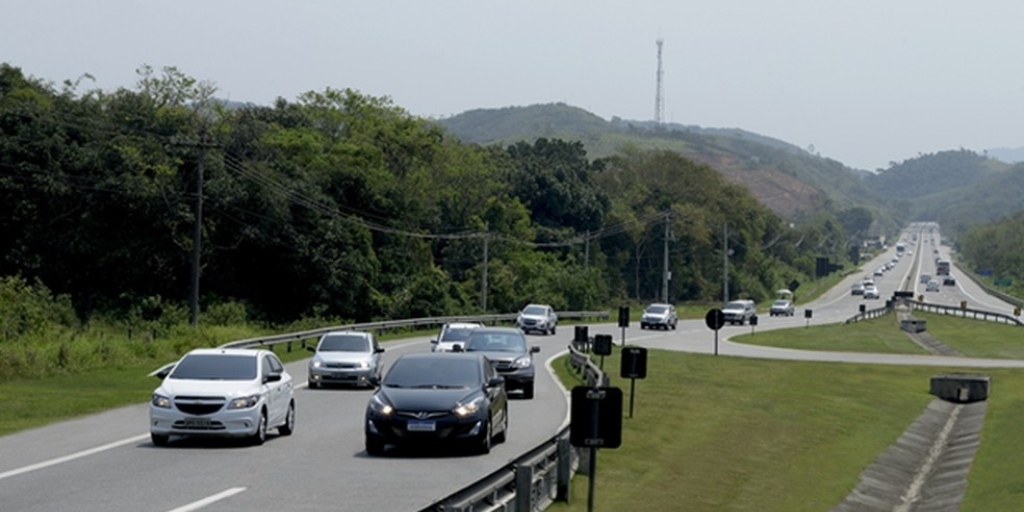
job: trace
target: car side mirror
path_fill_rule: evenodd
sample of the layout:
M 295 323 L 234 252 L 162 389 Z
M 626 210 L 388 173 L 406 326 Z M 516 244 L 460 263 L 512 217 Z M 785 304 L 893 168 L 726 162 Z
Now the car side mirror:
M 373 351 L 376 353 L 381 353 L 385 352 L 385 349 L 382 347 L 378 347 Z
M 311 352 L 316 352 L 316 347 L 314 346 L 307 346 L 306 349 Z
M 463 345 L 459 344 L 454 344 L 452 348 L 452 352 L 462 352 L 465 350 L 464 349 Z
M 486 387 L 491 388 L 500 386 L 504 384 L 505 380 L 503 376 L 494 376 L 487 382 Z
M 367 380 L 368 383 L 373 386 L 378 387 L 380 386 L 380 380 L 381 379 L 376 376 L 369 376 Z
M 530 349 L 530 353 L 536 353 L 540 352 L 541 347 L 539 346 L 531 346 Z
M 272 373 L 265 376 L 264 380 L 265 384 L 267 382 L 277 382 L 282 380 L 282 375 L 279 373 Z
M 161 380 L 165 378 L 170 374 L 171 370 L 171 368 L 165 368 L 156 372 L 154 375 L 155 376 Z
M 438 344 L 439 340 L 435 338 L 431 339 L 430 338 L 430 343 L 433 344 Z

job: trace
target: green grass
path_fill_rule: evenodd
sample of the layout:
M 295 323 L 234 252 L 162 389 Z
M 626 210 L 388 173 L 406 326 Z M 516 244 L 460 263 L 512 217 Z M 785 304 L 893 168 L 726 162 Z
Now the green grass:
M 637 382 L 635 418 L 624 418 L 623 443 L 619 449 L 599 451 L 594 510 L 697 511 L 823 511 L 837 505 L 859 481 L 860 472 L 896 439 L 933 398 L 927 394 L 930 376 L 955 369 L 753 360 L 651 350 L 648 361 L 648 378 Z M 972 470 L 964 511 L 1019 510 L 1024 494 L 1018 453 L 1024 445 L 1024 432 L 1018 427 L 1024 420 L 1024 370 L 991 370 L 993 389 L 983 443 Z M 588 483 L 585 470 L 574 479 L 571 505 L 557 504 L 549 510 L 570 511 L 585 510 Z M 578 378 L 561 363 L 555 366 L 568 388 L 580 383 Z M 618 358 L 606 359 L 606 368 L 615 374 Z M 628 410 L 628 382 L 616 378 L 613 384 L 625 389 Z
M 739 343 L 807 350 L 916 354 L 927 353 L 900 329 L 895 315 L 891 314 L 882 317 L 853 324 L 834 324 L 801 328 L 779 329 L 735 336 L 730 339 Z M 966 357 L 1024 359 L 1024 327 L 959 317 L 915 311 L 913 317 L 925 320 L 927 332 Z
M 851 352 L 865 352 L 907 354 L 927 354 L 924 350 L 910 339 L 904 331 L 900 330 L 895 315 L 885 316 L 852 324 L 831 324 L 818 326 L 768 330 L 730 337 L 732 341 L 748 344 L 807 350 L 817 350 Z

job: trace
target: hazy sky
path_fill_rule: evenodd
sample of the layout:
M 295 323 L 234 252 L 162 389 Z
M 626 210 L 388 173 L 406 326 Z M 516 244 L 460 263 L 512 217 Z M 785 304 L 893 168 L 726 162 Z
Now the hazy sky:
M 648 120 L 655 116 L 656 38 L 663 38 L 665 120 L 708 127 L 737 127 L 784 140 L 857 168 L 874 169 L 924 153 L 961 148 L 976 150 L 1024 145 L 1024 3 L 1019 0 L 630 0 L 321 1 L 221 0 L 4 0 L 0 12 L 0 60 L 22 68 L 26 74 L 57 83 L 89 72 L 97 80 L 86 88 L 134 87 L 140 65 L 175 66 L 190 76 L 214 82 L 224 98 L 268 104 L 279 96 L 291 100 L 304 91 L 348 87 L 373 96 L 386 96 L 416 116 L 445 117 L 473 109 L 562 102 L 585 109 L 602 117 Z

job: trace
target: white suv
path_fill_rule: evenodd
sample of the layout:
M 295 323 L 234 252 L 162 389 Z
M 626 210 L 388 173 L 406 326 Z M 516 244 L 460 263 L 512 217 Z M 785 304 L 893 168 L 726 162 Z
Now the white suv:
M 276 355 L 266 350 L 234 349 L 196 349 L 189 352 L 172 367 L 156 373 L 164 382 L 154 391 L 150 405 L 150 430 L 152 442 L 159 446 L 167 445 L 172 435 L 191 436 L 246 437 L 254 444 L 262 444 L 266 439 L 268 429 L 277 428 L 279 435 L 289 435 L 294 431 L 295 409 L 292 378 Z

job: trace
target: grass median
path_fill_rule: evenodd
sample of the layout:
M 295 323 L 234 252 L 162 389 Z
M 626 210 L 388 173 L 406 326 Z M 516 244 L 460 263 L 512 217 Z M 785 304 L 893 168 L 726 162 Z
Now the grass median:
M 930 376 L 955 369 L 758 360 L 650 350 L 647 379 L 637 382 L 634 419 L 624 418 L 622 447 L 599 451 L 594 510 L 697 511 L 827 511 L 840 502 L 858 482 L 860 473 L 919 416 L 933 397 L 927 394 Z M 982 446 L 972 470 L 966 510 L 1009 510 L 1005 503 L 1019 503 L 1020 464 L 1015 454 L 1024 443 L 1024 435 L 1017 427 L 1024 418 L 1019 404 L 1024 402 L 1024 371 L 992 369 L 993 391 Z M 585 470 L 574 479 L 571 505 L 557 504 L 549 510 L 571 511 L 586 510 L 587 479 Z M 567 388 L 581 384 L 564 359 L 556 367 Z M 613 376 L 617 374 L 618 358 L 606 358 L 605 367 Z M 628 403 L 628 381 L 613 378 L 613 385 L 623 388 Z

